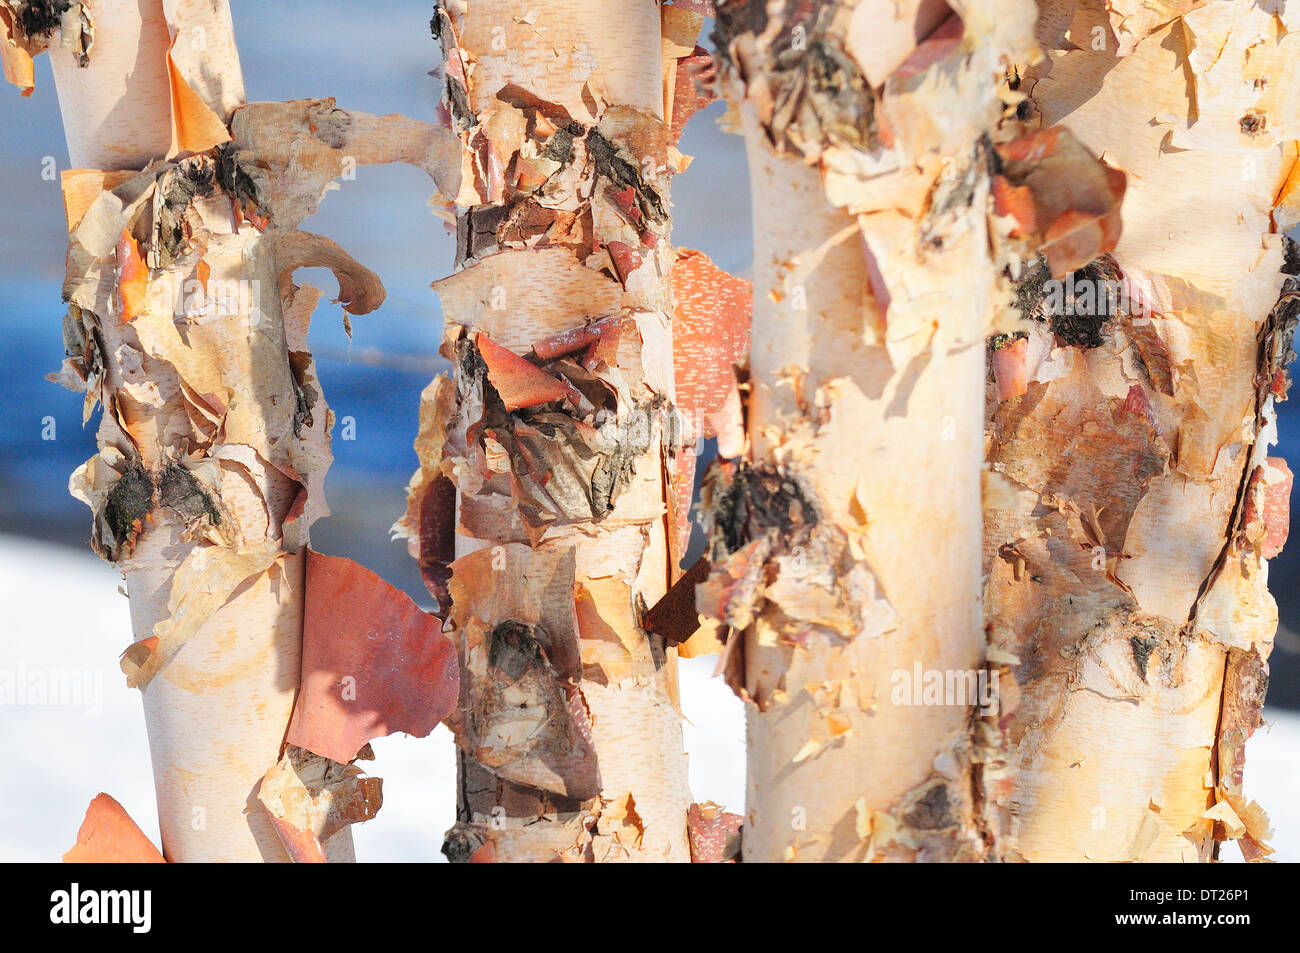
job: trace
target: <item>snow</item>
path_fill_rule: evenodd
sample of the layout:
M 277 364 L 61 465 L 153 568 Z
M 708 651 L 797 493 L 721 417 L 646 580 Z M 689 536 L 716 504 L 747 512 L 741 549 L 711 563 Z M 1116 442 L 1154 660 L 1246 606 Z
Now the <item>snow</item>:
M 55 861 L 72 844 L 88 802 L 100 790 L 114 795 L 154 841 L 158 840 L 146 733 L 137 692 L 126 688 L 116 659 L 131 637 L 127 601 L 117 589 L 121 576 L 90 554 L 24 538 L 0 535 L 0 604 L 5 607 L 7 637 L 0 641 L 0 674 L 21 672 L 64 689 L 60 698 L 28 698 L 0 707 L 0 743 L 8 758 L 7 783 L 0 788 L 0 861 Z M 384 806 L 375 820 L 354 828 L 358 861 L 439 861 L 442 832 L 453 823 L 455 767 L 450 734 L 441 727 L 425 740 L 399 735 L 375 740 L 374 772 L 384 778 Z M 691 755 L 690 779 L 694 797 L 743 810 L 745 742 L 742 704 L 712 674 L 714 658 L 683 661 L 681 676 L 686 745 Z M 1300 713 L 1271 709 L 1265 712 L 1272 728 L 1258 732 L 1248 746 L 1247 794 L 1262 803 L 1274 822 L 1276 860 L 1300 861 Z M 1235 846 L 1227 847 L 1224 859 L 1239 859 Z

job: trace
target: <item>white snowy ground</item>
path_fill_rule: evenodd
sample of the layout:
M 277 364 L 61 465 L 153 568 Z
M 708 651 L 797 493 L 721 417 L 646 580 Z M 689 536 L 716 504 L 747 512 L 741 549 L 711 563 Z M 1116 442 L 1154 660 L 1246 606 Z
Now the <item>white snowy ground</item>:
M 72 844 L 89 799 L 102 790 L 116 797 L 156 844 L 158 839 L 146 736 L 137 691 L 126 689 L 116 658 L 130 637 L 126 599 L 115 590 L 120 577 L 92 555 L 16 537 L 0 536 L 0 673 L 76 672 L 84 694 L 76 706 L 0 705 L 0 749 L 6 753 L 5 783 L 0 784 L 0 861 L 55 861 Z M 454 764 L 450 734 L 441 727 L 427 740 L 398 735 L 374 741 L 376 773 L 384 778 L 384 806 L 376 819 L 354 828 L 358 861 L 440 861 L 441 834 L 454 820 Z M 693 794 L 697 800 L 712 800 L 738 811 L 744 808 L 744 731 L 741 705 L 719 680 L 710 678 L 712 658 L 683 662 L 682 688 Z M 1248 748 L 1247 794 L 1267 808 L 1275 828 L 1275 860 L 1300 861 L 1300 714 L 1275 710 L 1265 712 L 1271 728 L 1256 733 Z M 1225 859 L 1240 859 L 1235 847 L 1228 847 Z

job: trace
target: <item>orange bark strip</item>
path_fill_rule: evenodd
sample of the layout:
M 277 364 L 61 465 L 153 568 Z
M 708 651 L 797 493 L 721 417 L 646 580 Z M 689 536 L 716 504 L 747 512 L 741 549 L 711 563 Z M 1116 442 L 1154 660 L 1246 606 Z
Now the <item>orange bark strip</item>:
M 117 245 L 118 281 L 118 306 L 122 323 L 129 323 L 145 310 L 148 294 L 149 269 L 141 255 L 139 245 L 125 229 Z
M 1012 216 L 1019 226 L 1013 234 L 1022 237 L 1036 236 L 1055 277 L 1060 277 L 1115 249 L 1120 233 L 1120 208 L 1128 183 L 1123 172 L 1101 164 L 1068 130 L 1058 126 L 1031 133 L 996 147 L 1003 164 L 1002 175 L 994 178 L 995 214 Z
M 299 828 L 284 819 L 270 813 L 271 822 L 278 837 L 293 863 L 327 863 L 321 841 L 312 831 Z
M 479 352 L 487 366 L 489 379 L 500 395 L 507 410 L 515 410 L 563 399 L 568 392 L 561 382 L 515 353 L 493 341 L 486 334 L 478 333 L 475 339 Z
M 173 152 L 201 152 L 231 139 L 225 123 L 194 90 L 187 82 L 175 62 L 169 49 L 166 62 L 171 90 L 173 134 Z M 180 37 L 173 40 L 173 48 Z
M 1289 503 L 1294 480 L 1294 475 L 1283 458 L 1270 456 L 1267 461 L 1270 467 L 1281 471 L 1285 474 L 1282 482 L 1270 485 L 1265 491 L 1264 512 L 1264 521 L 1267 532 L 1261 544 L 1263 558 L 1270 559 L 1280 554 L 1288 537 L 1289 529 Z
M 77 835 L 76 844 L 62 856 L 63 863 L 166 863 L 164 857 L 131 818 L 119 802 L 106 793 L 99 793 L 90 803 Z
M 10 18 L 11 14 L 6 10 L 0 10 L 0 64 L 3 68 L 3 74 L 6 81 L 19 88 L 22 96 L 29 97 L 34 89 L 34 64 L 31 56 L 14 42 L 14 28 Z
M 992 352 L 991 361 L 997 384 L 999 401 L 1026 394 L 1028 383 L 1026 356 L 1028 343 L 1027 339 L 1020 338 Z
M 716 98 L 710 93 L 701 91 L 694 78 L 712 66 L 712 58 L 705 48 L 696 46 L 691 56 L 679 58 L 676 62 L 670 132 L 671 141 L 675 142 L 679 140 L 686 124 L 694 114 L 711 103 Z
M 1037 229 L 1037 221 L 1032 192 L 1027 186 L 1013 186 L 1005 179 L 1000 176 L 995 176 L 992 185 L 995 215 L 1012 217 L 1018 223 L 1011 233 L 1012 237 L 1026 237 L 1033 234 Z
M 676 310 L 674 318 L 674 359 L 678 406 L 685 412 L 709 415 L 721 409 L 735 380 L 732 367 L 743 359 L 749 349 L 752 306 L 752 282 L 734 277 L 716 266 L 703 252 L 678 248 L 672 274 L 672 283 Z M 705 436 L 715 435 L 711 428 L 706 428 Z
M 103 192 L 112 190 L 139 173 L 131 171 L 108 171 L 72 169 L 61 172 L 61 185 L 66 221 L 70 233 L 76 228 L 92 204 Z
M 1247 493 L 1243 521 L 1248 534 L 1258 534 L 1262 558 L 1273 559 L 1282 551 L 1289 533 L 1289 504 L 1294 476 L 1285 460 L 1279 457 L 1267 457 L 1267 466 L 1257 468 L 1251 478 L 1251 484 Z
M 929 67 L 942 61 L 956 51 L 960 44 L 965 31 L 964 23 L 957 14 L 953 13 L 910 53 L 891 75 L 895 81 L 907 78 L 925 72 Z
M 286 740 L 342 764 L 351 761 L 367 741 L 399 730 L 423 738 L 454 709 L 460 686 L 455 653 L 438 620 L 419 609 L 406 595 L 360 565 L 345 558 L 327 556 L 308 550 L 301 687 Z
M 611 323 L 618 324 L 619 318 L 616 316 L 595 321 L 590 324 L 566 330 L 550 336 L 534 344 L 533 353 L 542 360 L 549 361 L 583 349 L 600 339 L 602 335 Z M 616 245 L 627 248 L 622 242 L 610 242 L 610 250 L 612 256 Z

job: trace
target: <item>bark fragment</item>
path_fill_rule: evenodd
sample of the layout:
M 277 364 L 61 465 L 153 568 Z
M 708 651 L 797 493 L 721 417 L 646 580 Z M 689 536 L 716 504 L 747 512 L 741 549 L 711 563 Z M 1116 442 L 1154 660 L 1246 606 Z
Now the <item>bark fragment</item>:
M 292 745 L 262 780 L 257 791 L 257 800 L 269 816 L 282 845 L 293 863 L 326 863 L 324 843 L 349 825 L 374 818 L 382 803 L 382 780 L 365 775 L 360 766 L 339 763 Z M 358 756 L 369 760 L 374 756 L 366 746 Z
M 62 857 L 63 863 L 164 863 L 165 859 L 116 800 L 109 795 L 100 792 L 91 801 L 77 835 L 76 843 Z
M 458 674 L 454 653 L 436 618 L 421 611 L 408 597 L 356 563 L 308 550 L 301 682 L 286 741 L 340 763 L 349 763 L 371 739 L 397 731 L 424 738 L 453 710 L 458 694 Z

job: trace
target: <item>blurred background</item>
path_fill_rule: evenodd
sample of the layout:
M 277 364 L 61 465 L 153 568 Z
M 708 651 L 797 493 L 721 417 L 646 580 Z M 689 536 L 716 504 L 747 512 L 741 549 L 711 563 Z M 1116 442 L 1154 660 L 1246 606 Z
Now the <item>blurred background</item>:
M 72 843 L 87 803 L 100 790 L 114 795 L 157 842 L 147 742 L 137 693 L 124 686 L 116 658 L 132 637 L 118 572 L 89 553 L 90 512 L 67 494 L 67 476 L 95 452 L 95 419 L 81 427 L 81 397 L 44 380 L 63 360 L 60 300 L 66 236 L 58 172 L 69 166 L 48 58 L 39 57 L 36 90 L 28 100 L 6 84 L 0 94 L 0 337 L 0 495 L 0 669 L 43 668 L 85 672 L 89 703 L 78 708 L 0 707 L 0 740 L 9 762 L 7 783 L 0 787 L 0 860 L 56 860 Z M 341 307 L 327 303 L 337 288 L 327 271 L 304 270 L 294 280 L 323 288 L 327 295 L 314 317 L 310 340 L 327 401 L 337 419 L 327 494 L 333 513 L 311 529 L 314 548 L 354 559 L 410 593 L 422 606 L 432 604 L 404 544 L 389 542 L 388 528 L 405 509 L 405 484 L 418 464 L 413 449 L 420 391 L 447 365 L 436 353 L 443 326 L 438 301 L 428 285 L 450 271 L 455 241 L 426 205 L 431 182 L 412 166 L 364 167 L 327 197 L 307 227 L 333 239 L 382 277 L 389 295 L 382 309 L 353 319 L 353 339 L 344 334 Z M 391 0 L 379 6 L 334 0 L 231 1 L 249 101 L 272 101 L 335 96 L 342 108 L 433 121 L 441 83 L 430 74 L 440 59 L 427 0 Z M 1279 859 L 1300 859 L 1300 716 L 1286 713 L 1300 708 L 1300 545 L 1293 545 L 1269 566 L 1282 621 L 1273 655 L 1268 717 L 1278 725 L 1252 740 L 1246 793 L 1264 804 L 1278 830 Z M 385 806 L 375 820 L 355 828 L 358 860 L 440 860 L 441 834 L 454 821 L 454 768 L 449 734 L 441 727 L 428 739 L 377 739 L 375 772 L 385 779 Z M 673 182 L 674 243 L 703 250 L 724 270 L 749 277 L 751 242 L 747 173 L 742 140 L 717 128 L 720 103 L 692 120 L 679 147 L 698 161 Z M 702 659 L 684 664 L 683 691 L 694 796 L 743 810 L 744 734 L 741 706 Z M 1289 458 L 1300 415 L 1283 404 L 1280 453 Z M 341 423 L 351 417 L 356 439 L 340 439 Z

